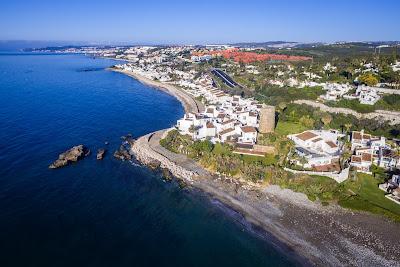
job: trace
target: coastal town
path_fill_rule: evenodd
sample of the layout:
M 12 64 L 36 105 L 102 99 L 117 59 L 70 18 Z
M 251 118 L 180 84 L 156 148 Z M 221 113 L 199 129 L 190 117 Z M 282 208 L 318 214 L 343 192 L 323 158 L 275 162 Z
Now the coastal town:
M 42 267 L 65 266 L 128 267 L 132 266 L 165 267 L 215 266 L 220 267 L 310 267 L 400 267 L 400 1 L 345 0 L 247 1 L 159 1 L 39 1 L 18 0 L 0 2 L 0 23 L 0 267 L 38 266 Z
M 341 101 L 358 101 L 360 105 L 373 106 L 382 98 L 400 95 L 396 84 L 363 82 L 364 76 L 379 73 L 378 67 L 371 63 L 363 63 L 353 72 L 358 75 L 352 83 L 348 82 L 344 83 L 323 81 L 321 74 L 303 70 L 302 76 L 307 78 L 300 80 L 286 75 L 292 73 L 297 74 L 292 63 L 310 62 L 314 58 L 303 56 L 295 56 L 265 53 L 261 53 L 259 48 L 239 48 L 227 45 L 199 47 L 184 46 L 160 47 L 142 46 L 103 52 L 102 56 L 126 60 L 127 63 L 115 65 L 114 69 L 132 73 L 150 80 L 175 86 L 191 96 L 205 107 L 197 112 L 188 112 L 174 125 L 180 135 L 189 137 L 194 141 L 214 144 L 226 144 L 230 146 L 233 154 L 251 157 L 280 157 L 275 142 L 265 142 L 266 138 L 276 135 L 275 128 L 279 129 L 281 108 L 259 98 L 245 85 L 235 72 L 228 72 L 233 68 L 238 68 L 248 74 L 259 76 L 262 71 L 259 64 L 269 63 L 263 68 L 275 70 L 278 77 L 288 77 L 288 80 L 272 79 L 266 83 L 279 88 L 289 86 L 298 90 L 314 88 L 322 94 L 317 96 L 316 101 L 325 105 L 333 105 Z M 368 133 L 366 129 L 346 124 L 339 128 L 329 127 L 333 116 L 326 112 L 321 119 L 323 123 L 318 127 L 301 127 L 302 131 L 297 132 L 292 130 L 280 138 L 290 141 L 290 146 L 280 166 L 289 172 L 329 177 L 339 183 L 355 177 L 360 173 L 375 175 L 373 171 L 378 168 L 385 172 L 389 173 L 379 188 L 385 188 L 385 197 L 400 205 L 400 191 L 397 176 L 400 165 L 399 145 L 395 138 Z M 332 73 L 338 68 L 328 61 L 322 66 L 321 73 Z M 399 71 L 400 61 L 395 61 L 388 66 L 396 73 Z M 390 125 L 397 125 L 397 120 L 389 121 Z M 386 119 L 379 115 L 376 119 Z M 396 113 L 396 109 L 390 111 Z
M 320 58 L 305 53 L 317 48 L 302 49 L 300 54 L 293 45 L 275 44 L 271 47 L 243 47 L 232 45 L 188 46 L 137 46 L 70 50 L 71 53 L 83 53 L 91 58 L 105 58 L 119 61 L 107 70 L 128 75 L 145 84 L 175 96 L 183 105 L 185 112 L 171 127 L 134 138 L 130 135 L 114 154 L 115 158 L 135 163 L 137 161 L 153 170 L 160 170 L 166 182 L 176 178 L 180 187 L 191 186 L 215 196 L 269 231 L 277 232 L 265 223 L 271 219 L 262 215 L 266 210 L 257 208 L 271 202 L 270 196 L 288 200 L 299 211 L 295 218 L 310 210 L 303 205 L 317 207 L 313 214 L 318 217 L 323 212 L 334 209 L 335 218 L 329 217 L 331 227 L 340 214 L 340 223 L 336 223 L 335 230 L 323 227 L 314 219 L 311 234 L 319 224 L 318 230 L 338 241 L 343 235 L 341 228 L 349 217 L 348 212 L 360 211 L 397 222 L 400 220 L 400 122 L 399 57 L 393 53 L 380 54 L 376 53 L 364 58 L 345 57 L 340 60 L 351 63 L 343 67 L 334 57 L 342 57 L 342 48 L 353 44 L 329 44 L 329 51 L 333 48 L 338 49 L 337 55 Z M 351 236 L 365 229 L 352 227 Z M 342 247 L 344 255 L 353 253 Z M 393 47 L 387 46 L 387 51 L 391 52 Z M 306 252 L 316 256 L 314 250 Z M 291 217 L 290 224 L 297 221 Z

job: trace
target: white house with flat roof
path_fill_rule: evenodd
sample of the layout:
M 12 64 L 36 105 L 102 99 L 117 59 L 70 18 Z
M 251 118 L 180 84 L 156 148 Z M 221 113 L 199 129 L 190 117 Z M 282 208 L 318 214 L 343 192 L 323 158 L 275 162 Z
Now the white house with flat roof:
M 295 144 L 295 153 L 301 157 L 303 157 L 308 161 L 304 166 L 305 168 L 309 168 L 328 165 L 332 164 L 333 160 L 338 159 L 341 153 L 341 144 L 337 138 L 345 136 L 339 133 L 335 130 L 309 130 L 298 134 L 288 135 L 288 138 L 292 140 Z M 296 163 L 300 165 L 299 161 Z
M 255 144 L 257 140 L 257 130 L 255 127 L 249 126 L 242 126 L 244 127 L 240 127 L 240 130 L 241 136 L 238 141 L 241 143 L 248 143 Z
M 294 141 L 297 146 L 305 148 L 315 153 L 320 154 L 331 154 L 329 155 L 337 154 L 340 150 L 338 138 L 344 136 L 343 134 L 340 134 L 336 131 L 332 130 L 333 131 L 321 130 L 309 130 L 301 133 L 287 136 L 288 138 Z
M 355 94 L 358 98 L 360 103 L 362 104 L 373 105 L 380 99 L 380 97 L 377 92 L 377 90 L 372 87 L 365 86 L 363 85 L 359 85 L 357 89 Z

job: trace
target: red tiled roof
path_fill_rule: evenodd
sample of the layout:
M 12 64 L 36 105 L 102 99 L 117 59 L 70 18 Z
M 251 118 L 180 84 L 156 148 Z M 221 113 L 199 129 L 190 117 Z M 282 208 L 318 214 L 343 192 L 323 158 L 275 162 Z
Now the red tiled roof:
M 317 136 L 317 135 L 311 132 L 307 131 L 296 135 L 296 137 L 304 141 L 308 140 Z
M 372 154 L 367 153 L 363 153 L 361 159 L 362 157 L 362 161 L 369 162 L 373 161 L 372 160 Z
M 352 134 L 352 140 L 360 140 L 364 139 L 368 140 L 371 139 L 371 135 L 369 134 L 362 134 L 362 133 L 357 131 L 353 131 Z
M 362 138 L 362 136 L 360 132 L 353 131 L 352 134 L 352 139 L 355 140 L 361 140 Z
M 255 132 L 257 132 L 256 128 L 251 126 L 243 126 L 245 127 L 241 127 L 241 130 L 246 133 Z
M 222 113 L 221 113 L 217 115 L 217 118 L 224 118 L 226 115 Z
M 253 112 L 251 112 L 250 111 L 249 116 L 256 117 L 257 117 L 257 113 Z
M 311 141 L 314 143 L 318 142 L 319 141 L 323 140 L 323 139 L 319 137 L 320 138 L 317 138 Z
M 233 128 L 229 128 L 225 130 L 224 130 L 219 133 L 219 135 L 223 135 L 234 131 L 234 129 Z
M 206 125 L 207 128 L 215 128 L 214 124 L 210 122 L 207 122 Z
M 259 61 L 277 60 L 284 61 L 298 61 L 311 60 L 311 57 L 299 56 L 294 56 L 274 54 L 261 54 L 253 52 L 248 52 L 240 51 L 236 48 L 231 48 L 233 49 L 219 50 L 210 51 L 196 52 L 192 52 L 192 55 L 202 55 L 206 54 L 222 56 L 227 59 L 232 59 L 237 62 L 249 63 Z
M 225 125 L 231 123 L 235 121 L 234 119 L 229 119 L 231 120 L 224 121 L 223 120 L 222 125 Z
M 361 158 L 362 157 L 358 156 L 353 155 L 351 158 L 351 162 L 359 162 L 360 163 L 361 162 Z
M 335 148 L 338 146 L 336 144 L 331 141 L 327 141 L 326 144 L 330 146 L 331 148 Z

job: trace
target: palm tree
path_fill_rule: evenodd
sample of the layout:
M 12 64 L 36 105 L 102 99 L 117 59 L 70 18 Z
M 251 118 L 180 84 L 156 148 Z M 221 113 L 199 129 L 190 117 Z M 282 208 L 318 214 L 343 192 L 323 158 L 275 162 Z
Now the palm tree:
M 193 125 L 191 125 L 189 129 L 189 132 L 192 133 L 192 138 L 194 138 L 195 134 L 196 127 Z
M 332 116 L 328 113 L 324 114 L 321 118 L 321 122 L 322 121 L 325 127 L 329 126 L 329 125 L 332 120 Z
M 344 125 L 345 129 L 346 127 L 346 132 L 348 133 L 352 126 L 352 124 L 351 123 L 347 123 L 345 124 Z

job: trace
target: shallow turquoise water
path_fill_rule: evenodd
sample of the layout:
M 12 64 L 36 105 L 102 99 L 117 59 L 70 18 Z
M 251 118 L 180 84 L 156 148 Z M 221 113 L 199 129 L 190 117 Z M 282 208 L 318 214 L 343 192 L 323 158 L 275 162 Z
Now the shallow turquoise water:
M 121 143 L 120 136 L 130 133 L 137 136 L 159 129 L 171 126 L 184 113 L 180 103 L 174 98 L 162 92 L 150 88 L 128 77 L 103 69 L 116 63 L 105 59 L 93 59 L 80 55 L 52 55 L 0 54 L 0 266 L 293 266 L 295 262 L 270 242 L 248 231 L 239 216 L 231 213 L 201 194 L 181 189 L 173 183 L 164 183 L 159 175 L 144 168 L 112 159 L 112 153 Z M 106 146 L 109 152 L 103 161 L 96 161 L 94 154 L 76 164 L 57 170 L 50 170 L 46 167 L 63 151 L 74 145 L 83 143 L 93 150 Z M 105 141 L 111 142 L 108 146 L 103 145 Z

